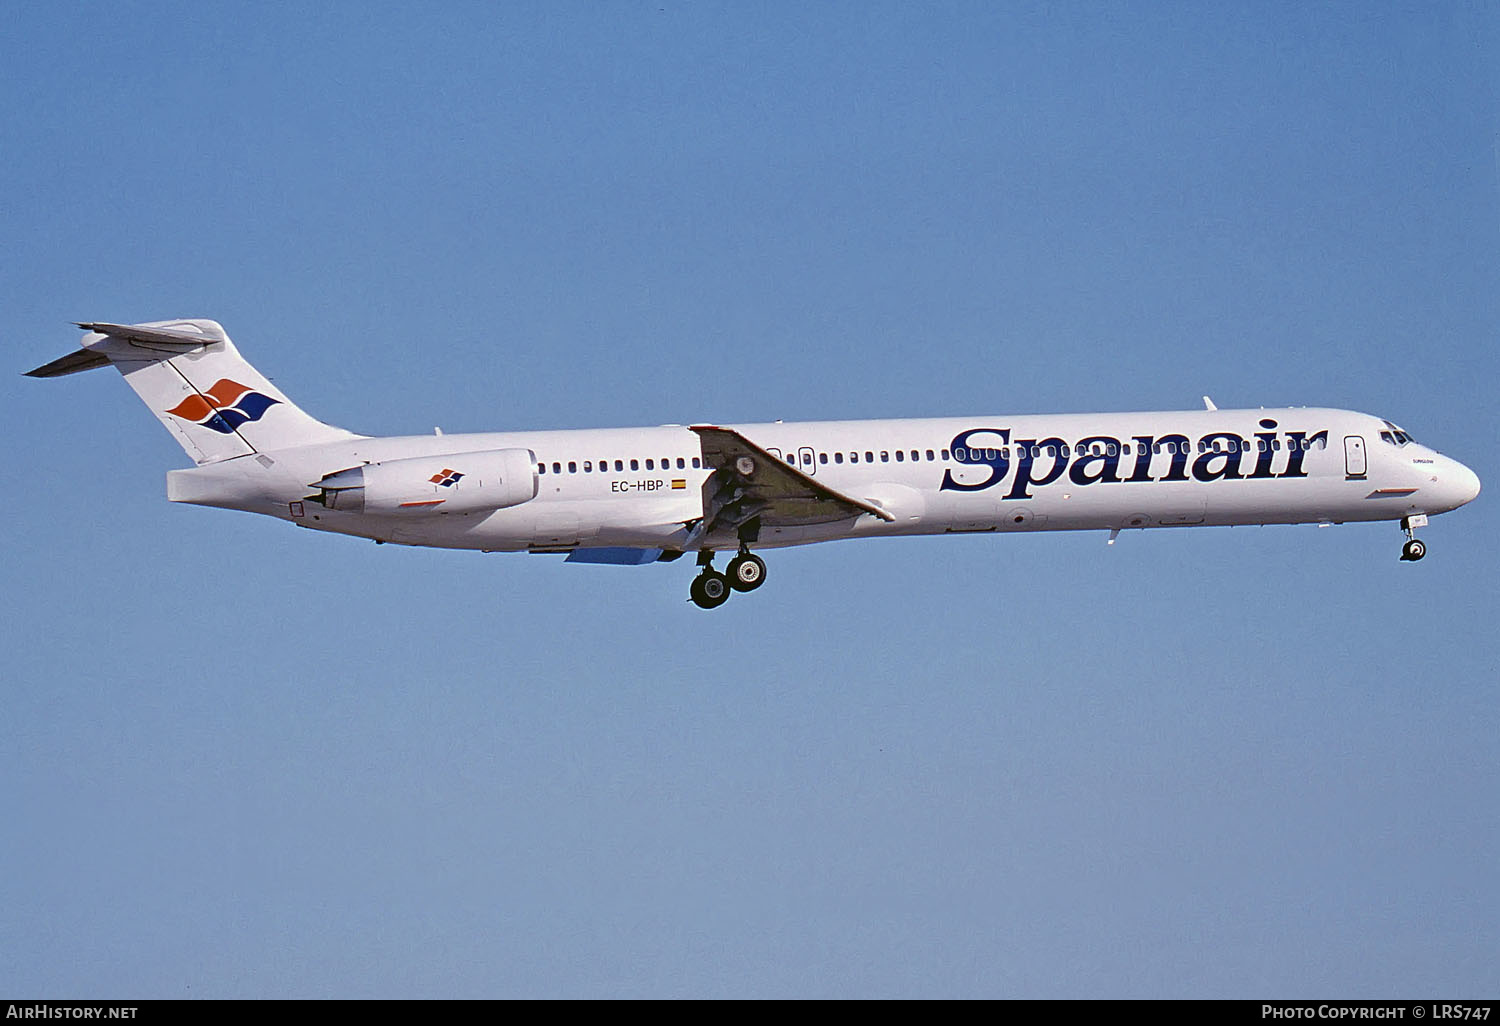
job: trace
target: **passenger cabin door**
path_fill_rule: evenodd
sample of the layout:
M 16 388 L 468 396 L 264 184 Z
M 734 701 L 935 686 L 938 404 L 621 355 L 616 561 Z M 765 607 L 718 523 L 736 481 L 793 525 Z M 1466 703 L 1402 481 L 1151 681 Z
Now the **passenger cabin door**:
M 1344 440 L 1346 463 L 1346 480 L 1365 479 L 1367 471 L 1367 460 L 1364 439 L 1360 436 L 1346 436 Z

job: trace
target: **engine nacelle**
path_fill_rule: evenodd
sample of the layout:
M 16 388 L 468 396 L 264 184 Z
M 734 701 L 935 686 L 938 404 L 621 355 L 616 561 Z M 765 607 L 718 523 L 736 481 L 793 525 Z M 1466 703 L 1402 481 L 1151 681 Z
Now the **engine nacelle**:
M 526 449 L 504 449 L 391 460 L 367 464 L 329 474 L 310 486 L 320 491 L 313 499 L 330 509 L 371 514 L 446 514 L 485 512 L 519 505 L 537 496 L 539 485 L 534 452 Z

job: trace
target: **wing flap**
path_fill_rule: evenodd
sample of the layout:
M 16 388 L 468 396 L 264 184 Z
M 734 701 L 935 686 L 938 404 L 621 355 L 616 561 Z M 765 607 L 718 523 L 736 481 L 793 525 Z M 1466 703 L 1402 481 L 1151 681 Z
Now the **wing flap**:
M 737 431 L 712 425 L 695 425 L 690 428 L 698 434 L 705 464 L 715 470 L 703 485 L 704 518 L 700 533 L 705 535 L 733 531 L 759 517 L 761 526 L 789 527 L 836 522 L 868 514 L 890 523 L 896 518 L 876 504 L 845 494 L 824 484 L 766 451 Z

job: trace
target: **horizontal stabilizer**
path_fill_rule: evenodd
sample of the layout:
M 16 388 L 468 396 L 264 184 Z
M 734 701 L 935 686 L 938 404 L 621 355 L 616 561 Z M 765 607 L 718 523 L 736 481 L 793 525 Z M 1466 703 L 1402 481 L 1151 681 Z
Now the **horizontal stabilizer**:
M 205 331 L 201 333 L 135 325 L 122 325 L 107 323 L 91 323 L 77 322 L 78 327 L 100 334 L 129 341 L 171 346 L 180 346 L 186 349 L 199 347 L 215 342 L 226 342 L 226 336 L 221 332 Z
M 109 365 L 110 361 L 107 356 L 85 348 L 61 357 L 26 373 L 27 377 L 48 378 L 77 373 Z
M 154 347 L 165 347 L 175 352 L 187 352 L 213 343 L 227 341 L 221 329 L 216 332 L 211 328 L 198 332 L 134 325 L 76 322 L 78 327 L 102 336 Z M 108 356 L 93 349 L 104 340 L 96 339 L 91 343 L 86 336 L 84 347 L 27 373 L 27 377 L 48 378 L 71 374 L 106 366 L 110 363 Z

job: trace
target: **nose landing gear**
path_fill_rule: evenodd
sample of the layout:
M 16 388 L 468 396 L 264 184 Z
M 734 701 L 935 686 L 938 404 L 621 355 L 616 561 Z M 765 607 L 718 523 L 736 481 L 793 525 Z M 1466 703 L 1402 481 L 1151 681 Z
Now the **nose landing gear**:
M 1407 538 L 1402 548 L 1401 561 L 1419 561 L 1426 555 L 1426 545 L 1415 536 L 1415 528 L 1426 526 L 1427 520 L 1426 515 L 1413 515 L 1402 519 L 1401 524 Z

